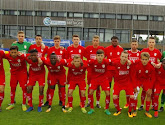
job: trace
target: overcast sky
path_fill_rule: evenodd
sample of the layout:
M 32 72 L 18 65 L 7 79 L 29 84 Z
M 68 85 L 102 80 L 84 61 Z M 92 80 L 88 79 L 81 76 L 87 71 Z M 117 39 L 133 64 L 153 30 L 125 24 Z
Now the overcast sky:
M 95 2 L 110 3 L 119 3 L 130 4 L 134 4 L 132 3 L 137 4 L 145 4 L 150 5 L 148 4 L 153 5 L 161 5 L 165 6 L 165 0 L 50 0 L 53 1 L 68 1 L 83 2 Z M 39 1 L 51 1 L 49 0 L 36 0 Z

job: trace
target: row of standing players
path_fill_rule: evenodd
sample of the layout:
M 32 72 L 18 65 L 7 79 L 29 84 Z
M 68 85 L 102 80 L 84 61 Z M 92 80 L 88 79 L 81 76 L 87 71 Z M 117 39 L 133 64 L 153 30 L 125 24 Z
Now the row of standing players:
M 122 47 L 118 45 L 118 38 L 114 36 L 111 40 L 112 45 L 105 48 L 99 45 L 99 36 L 94 36 L 92 42 L 93 45 L 85 48 L 79 45 L 80 38 L 76 35 L 73 35 L 73 45 L 69 46 L 66 51 L 64 47 L 60 47 L 60 36 L 54 36 L 54 42 L 55 46 L 50 48 L 49 48 L 42 44 L 42 36 L 38 35 L 35 37 L 36 41 L 36 44 L 32 45 L 24 41 L 23 42 L 25 35 L 22 31 L 18 33 L 18 42 L 13 43 L 9 54 L 5 54 L 2 50 L 1 53 L 1 57 L 5 58 L 9 61 L 11 69 L 11 78 L 10 82 L 11 90 L 11 102 L 10 106 L 5 109 L 9 110 L 15 107 L 14 101 L 16 88 L 18 81 L 23 92 L 23 99 L 22 110 L 28 112 L 33 110 L 32 99 L 32 93 L 33 87 L 38 80 L 39 84 L 39 102 L 38 111 L 41 112 L 42 108 L 41 107 L 43 103 L 43 93 L 45 82 L 45 72 L 44 65 L 46 65 L 49 71 L 48 76 L 48 87 L 46 95 L 47 100 L 44 106 L 48 105 L 48 109 L 45 111 L 47 112 L 51 111 L 51 106 L 55 88 L 55 85 L 58 84 L 59 88 L 59 97 L 63 112 L 71 112 L 73 109 L 72 103 L 73 99 L 72 94 L 77 84 L 80 90 L 80 103 L 82 112 L 86 114 L 85 103 L 86 98 L 85 93 L 86 88 L 85 79 L 85 70 L 87 69 L 88 73 L 87 78 L 87 83 L 89 84 L 88 95 L 88 102 L 87 106 L 91 105 L 91 110 L 87 113 L 91 115 L 94 111 L 93 100 L 93 93 L 95 89 L 96 91 L 97 107 L 100 107 L 99 103 L 100 95 L 100 85 L 105 92 L 106 96 L 105 103 L 106 101 L 105 112 L 108 115 L 110 115 L 109 109 L 110 97 L 110 84 L 114 76 L 115 79 L 115 83 L 113 91 L 113 98 L 114 104 L 117 110 L 118 111 L 114 113 L 115 117 L 121 113 L 121 109 L 119 105 L 119 94 L 121 90 L 125 90 L 127 95 L 127 103 L 125 107 L 129 107 L 128 114 L 129 118 L 137 115 L 136 109 L 137 105 L 137 98 L 136 100 L 140 85 L 143 89 L 142 96 L 142 104 L 139 110 L 143 109 L 146 94 L 147 94 L 146 101 L 146 110 L 145 114 L 149 117 L 153 117 L 149 112 L 150 103 L 152 97 L 152 103 L 155 111 L 154 116 L 158 118 L 158 100 L 160 89 L 164 89 L 163 82 L 163 76 L 162 78 L 164 72 L 163 65 L 158 70 L 158 76 L 150 62 L 158 63 L 161 58 L 161 54 L 159 50 L 154 48 L 155 44 L 155 38 L 150 37 L 148 41 L 148 48 L 143 49 L 141 52 L 138 49 L 137 51 L 138 43 L 135 39 L 131 43 L 131 49 L 124 53 Z M 66 81 L 65 70 L 63 66 L 69 67 L 67 82 L 69 87 L 68 90 L 68 105 L 67 103 L 68 110 L 65 109 L 65 87 Z M 4 91 L 5 81 L 2 81 L 0 87 L 0 95 L 1 97 L 0 104 L 2 103 L 4 96 Z M 27 74 L 27 68 L 21 68 L 26 65 L 26 61 L 30 64 L 29 73 L 29 79 Z M 26 105 L 26 92 L 27 94 L 28 103 L 30 107 L 27 110 Z M 18 51 L 25 53 L 31 53 L 29 54 L 23 54 L 17 53 L 17 49 L 15 49 L 15 46 L 18 46 Z M 144 59 L 139 60 L 142 52 L 147 52 L 150 54 L 144 53 L 142 54 Z M 141 60 L 151 59 L 149 63 Z M 84 61 L 83 57 L 87 58 L 88 61 Z M 132 63 L 126 59 L 133 60 Z M 42 58 L 47 54 L 47 58 Z M 130 69 L 137 69 L 133 71 Z M 108 59 L 104 59 L 105 56 Z M 25 79 L 28 79 L 27 83 Z M 155 90 L 153 92 L 150 90 Z M 0 66 L 3 68 L 3 65 Z M 156 84 L 160 83 L 160 85 Z M 155 88 L 155 84 L 157 85 Z

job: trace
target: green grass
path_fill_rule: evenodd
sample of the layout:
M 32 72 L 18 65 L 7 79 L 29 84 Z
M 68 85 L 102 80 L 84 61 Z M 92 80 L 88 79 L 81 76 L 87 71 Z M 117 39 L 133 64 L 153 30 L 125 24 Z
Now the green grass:
M 70 113 L 63 113 L 60 106 L 58 106 L 58 99 L 57 90 L 56 88 L 55 95 L 53 101 L 52 107 L 52 111 L 48 113 L 45 112 L 47 108 L 43 106 L 43 112 L 39 113 L 37 112 L 38 100 L 39 89 L 38 88 L 38 83 L 34 88 L 33 95 L 33 99 L 34 109 L 33 111 L 29 113 L 23 112 L 21 108 L 22 98 L 22 92 L 20 87 L 19 86 L 17 87 L 16 98 L 16 103 L 15 108 L 9 111 L 5 109 L 10 101 L 10 85 L 9 87 L 10 78 L 9 65 L 7 61 L 5 59 L 4 63 L 4 67 L 6 72 L 6 80 L 5 97 L 4 101 L 2 105 L 2 111 L 0 114 L 0 125 L 9 124 L 14 124 L 21 125 L 28 124 L 33 125 L 45 124 L 66 125 L 72 124 L 73 125 L 86 125 L 84 124 L 91 125 L 104 125 L 109 124 L 113 125 L 114 124 L 119 125 L 123 124 L 127 125 L 152 124 L 164 124 L 165 122 L 165 112 L 161 113 L 159 113 L 159 118 L 148 118 L 144 115 L 144 111 L 139 111 L 137 117 L 133 118 L 129 118 L 127 115 L 127 110 L 129 109 L 124 109 L 122 110 L 122 114 L 121 115 L 116 117 L 112 115 L 116 110 L 114 107 L 112 97 L 112 87 L 111 90 L 111 96 L 110 109 L 111 115 L 107 116 L 104 112 L 105 99 L 105 95 L 104 92 L 101 92 L 101 96 L 100 103 L 102 107 L 103 108 L 99 109 L 95 108 L 95 113 L 91 115 L 85 114 L 82 113 L 80 108 L 79 105 L 79 98 L 78 89 L 77 87 L 73 95 L 73 111 Z M 123 90 L 120 95 L 120 106 L 123 107 L 126 102 L 125 96 L 125 92 Z M 46 84 L 44 93 L 46 94 L 47 85 Z M 138 105 L 139 106 L 140 105 L 140 101 L 139 100 Z M 91 110 L 87 107 L 87 111 Z M 46 95 L 45 95 L 44 100 L 45 102 L 46 96 Z M 152 115 L 155 112 L 151 111 Z M 95 98 L 95 93 L 94 96 Z

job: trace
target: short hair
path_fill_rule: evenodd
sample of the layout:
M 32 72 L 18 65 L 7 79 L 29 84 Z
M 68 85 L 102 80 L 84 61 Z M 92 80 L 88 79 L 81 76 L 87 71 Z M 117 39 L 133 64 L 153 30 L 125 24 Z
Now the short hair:
M 102 49 L 98 49 L 100 50 L 97 50 L 96 54 L 104 54 L 104 51 Z
M 17 35 L 18 34 L 24 34 L 24 31 L 18 31 Z
M 42 39 L 42 35 L 36 35 L 35 38 L 37 37 L 41 37 Z
M 142 57 L 142 56 L 147 57 L 149 59 L 150 58 L 150 54 L 147 52 L 142 52 L 141 55 L 141 59 Z
M 52 39 L 55 40 L 61 40 L 61 37 L 58 35 L 57 35 Z
M 53 55 L 57 56 L 56 55 L 54 52 L 50 54 L 50 56 Z
M 10 52 L 12 50 L 17 50 L 18 52 L 18 46 L 11 46 L 10 48 Z
M 164 59 L 163 57 L 162 62 L 165 61 L 165 57 Z
M 34 52 L 38 53 L 37 49 L 33 49 L 28 52 L 30 53 L 36 53 Z
M 136 39 L 132 39 L 131 44 L 133 42 L 137 42 L 138 44 L 138 41 Z
M 72 58 L 75 59 L 79 59 L 80 58 L 81 59 L 79 55 L 76 55 Z
M 130 54 L 125 50 L 121 52 L 121 54 L 123 53 L 126 54 Z
M 150 39 L 154 39 L 154 40 L 156 39 L 152 36 L 148 38 Z
M 117 36 L 113 36 L 112 38 L 111 36 L 111 41 L 113 39 L 117 39 L 118 41 L 118 37 Z
M 101 39 L 100 38 L 98 35 L 94 35 L 93 38 L 97 39 Z
M 78 37 L 78 38 L 80 37 L 76 34 L 75 33 L 72 37 L 73 40 L 73 37 Z

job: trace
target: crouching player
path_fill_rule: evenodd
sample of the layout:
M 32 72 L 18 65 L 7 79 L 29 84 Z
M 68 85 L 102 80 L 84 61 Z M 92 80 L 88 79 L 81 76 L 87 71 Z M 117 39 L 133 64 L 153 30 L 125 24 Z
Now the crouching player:
M 129 104 L 128 115 L 129 117 L 133 117 L 133 114 L 131 113 L 133 108 L 134 102 L 134 90 L 133 86 L 134 87 L 133 83 L 131 83 L 131 67 L 129 63 L 131 62 L 129 61 L 128 60 L 128 52 L 124 51 L 123 51 L 120 56 L 120 59 L 115 61 L 115 62 L 111 64 L 115 66 L 115 82 L 113 90 L 113 100 L 115 107 L 118 110 L 112 115 L 117 116 L 120 114 L 121 114 L 121 109 L 119 105 L 119 95 L 121 90 L 125 90 L 126 94 L 129 95 L 130 99 Z
M 36 83 L 38 80 L 39 86 L 39 99 L 38 112 L 41 112 L 42 110 L 41 105 L 43 104 L 43 100 L 44 94 L 43 94 L 45 83 L 45 69 L 43 64 L 39 62 L 43 62 L 38 57 L 38 51 L 35 49 L 33 49 L 29 52 L 30 54 L 26 60 L 29 64 L 30 65 L 29 70 L 29 78 L 27 84 L 27 94 L 28 102 L 30 107 L 25 111 L 28 112 L 29 112 L 33 110 L 32 97 L 33 85 L 34 87 Z
M 94 113 L 94 108 L 93 101 L 94 103 L 93 94 L 94 92 L 100 85 L 102 89 L 105 93 L 106 97 L 105 102 L 106 104 L 105 109 L 105 113 L 108 115 L 112 114 L 109 111 L 110 95 L 110 88 L 109 81 L 106 74 L 107 70 L 107 66 L 111 63 L 111 60 L 109 59 L 104 59 L 104 51 L 100 49 L 98 51 L 97 49 L 96 55 L 96 59 L 94 60 L 89 60 L 89 62 L 88 63 L 91 68 L 91 81 L 89 85 L 89 96 L 90 108 L 91 108 L 89 112 L 87 113 L 90 114 Z
M 63 66 L 67 64 L 66 60 L 62 59 L 61 58 L 60 62 L 56 54 L 55 53 L 51 53 L 53 54 L 50 54 L 49 58 L 45 59 L 47 58 L 42 58 L 43 63 L 47 66 L 49 72 L 48 73 L 49 77 L 50 91 L 48 96 L 49 96 L 48 100 L 49 104 L 48 109 L 47 108 L 46 112 L 50 112 L 51 110 L 52 101 L 54 96 L 55 86 L 56 84 L 60 84 L 59 85 L 61 92 L 62 109 L 63 112 L 68 112 L 65 109 L 65 97 L 66 99 L 65 94 L 66 96 L 65 89 L 66 79 L 65 70 Z
M 11 99 L 11 105 L 6 108 L 6 110 L 10 110 L 10 109 L 14 108 L 15 104 L 14 103 L 15 93 L 18 82 L 19 82 L 21 89 L 22 87 L 23 97 L 22 110 L 25 111 L 27 110 L 26 105 L 26 100 L 27 88 L 26 90 L 27 82 L 27 74 L 26 59 L 26 55 L 23 54 L 19 56 L 18 47 L 16 46 L 12 46 L 11 48 L 10 46 L 10 51 L 9 53 L 5 55 L 5 58 L 9 61 L 10 67 L 10 71 L 11 75 L 10 79 L 11 95 L 10 93 Z
M 79 89 L 81 93 L 81 104 L 82 102 L 81 110 L 84 114 L 85 113 L 87 112 L 85 108 L 86 94 L 85 96 L 86 87 L 85 76 L 87 67 L 87 63 L 81 59 L 79 55 L 75 55 L 73 58 L 72 62 L 68 63 L 67 65 L 69 69 L 68 68 L 69 77 L 70 75 L 68 86 L 69 86 L 68 89 L 68 99 L 69 107 L 68 112 L 72 112 L 73 108 L 72 104 L 73 100 L 73 92 L 75 89 L 76 85 L 80 86 L 79 87 Z
M 149 113 L 150 104 L 151 102 L 151 98 L 152 90 L 154 85 L 155 79 L 155 70 L 154 68 L 149 61 L 150 56 L 148 52 L 142 52 L 141 55 L 141 61 L 137 62 L 134 69 L 135 69 L 136 78 L 135 76 L 135 78 L 138 85 L 142 85 L 141 86 L 146 93 L 146 110 L 145 115 L 150 118 L 153 116 Z

